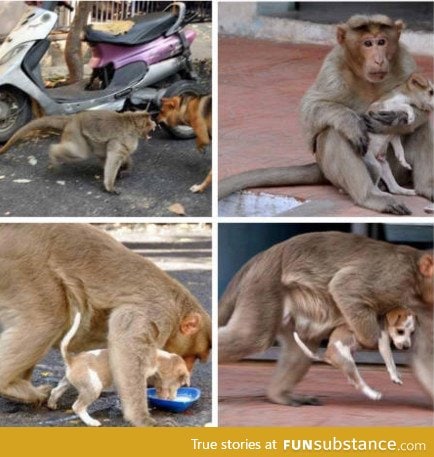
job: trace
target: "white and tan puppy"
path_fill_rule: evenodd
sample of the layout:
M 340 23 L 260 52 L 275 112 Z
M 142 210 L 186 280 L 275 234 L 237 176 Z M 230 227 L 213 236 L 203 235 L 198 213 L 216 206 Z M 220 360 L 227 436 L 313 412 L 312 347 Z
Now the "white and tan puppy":
M 434 96 L 433 83 L 420 74 L 414 72 L 404 84 L 400 85 L 390 92 L 369 106 L 367 113 L 389 111 L 405 112 L 407 115 L 406 123 L 410 125 L 415 121 L 415 117 L 414 107 L 429 112 L 434 110 Z M 389 165 L 386 157 L 389 144 L 393 146 L 394 153 L 400 164 L 404 167 L 411 170 L 412 168 L 405 159 L 403 146 L 399 135 L 369 133 L 369 147 L 367 153 L 364 158 L 365 163 L 374 175 L 374 180 L 377 185 L 380 179 L 384 181 L 390 193 L 394 194 L 409 195 L 416 195 L 415 190 L 401 187 L 396 181 Z
M 52 391 L 47 406 L 52 409 L 57 409 L 57 402 L 70 385 L 74 386 L 77 390 L 79 395 L 72 407 L 73 411 L 89 426 L 101 426 L 100 422 L 94 419 L 88 414 L 87 409 L 100 395 L 103 390 L 110 388 L 113 384 L 113 378 L 109 364 L 109 353 L 107 349 L 102 349 L 82 352 L 75 354 L 68 352 L 68 345 L 78 330 L 81 319 L 81 314 L 77 312 L 72 326 L 63 339 L 60 346 L 62 356 L 65 362 L 66 370 L 65 376 Z M 153 369 L 143 374 L 146 379 L 154 375 L 154 383 L 158 397 L 166 399 L 175 399 L 178 387 L 190 384 L 190 374 L 184 361 L 180 356 L 159 349 L 155 349 Z
M 300 338 L 297 332 L 294 332 L 294 337 L 297 343 L 306 355 L 312 359 L 328 363 L 342 370 L 346 375 L 350 383 L 360 390 L 369 398 L 374 400 L 378 400 L 382 397 L 381 393 L 373 389 L 364 381 L 359 372 L 352 356 L 355 351 L 361 348 L 360 344 L 356 339 L 354 334 L 346 324 L 337 327 L 330 336 L 327 349 L 322 358 L 312 353 Z M 408 309 L 401 307 L 397 307 L 386 314 L 384 321 L 384 325 L 378 345 L 379 351 L 385 361 L 386 367 L 392 381 L 398 384 L 403 384 L 397 370 L 391 350 L 390 344 L 391 340 L 398 349 L 407 349 L 411 347 L 411 336 L 415 329 L 415 316 Z

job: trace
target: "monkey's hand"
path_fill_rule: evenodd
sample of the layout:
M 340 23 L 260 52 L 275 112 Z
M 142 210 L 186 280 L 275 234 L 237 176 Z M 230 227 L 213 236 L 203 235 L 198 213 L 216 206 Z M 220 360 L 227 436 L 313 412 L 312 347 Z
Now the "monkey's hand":
M 403 126 L 408 126 L 409 124 L 408 113 L 404 111 L 380 111 L 376 112 L 370 111 L 369 113 L 362 116 L 367 129 L 370 133 L 385 134 L 395 134 L 406 133 L 402 129 Z
M 352 117 L 347 117 L 345 121 L 345 125 L 341 125 L 339 129 L 348 139 L 353 146 L 357 153 L 361 155 L 365 155 L 367 153 L 369 142 L 368 130 L 364 119 L 355 114 Z

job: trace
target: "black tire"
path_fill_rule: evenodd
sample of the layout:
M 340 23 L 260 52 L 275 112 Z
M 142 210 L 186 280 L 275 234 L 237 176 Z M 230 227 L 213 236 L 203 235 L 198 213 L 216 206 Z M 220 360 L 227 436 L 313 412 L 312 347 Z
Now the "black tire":
M 205 92 L 201 85 L 193 81 L 184 80 L 180 80 L 168 87 L 163 96 L 164 98 L 168 98 L 176 96 L 189 94 L 194 95 L 203 95 Z M 188 126 L 182 126 L 170 127 L 163 123 L 162 125 L 164 129 L 170 133 L 174 137 L 180 139 L 190 139 L 195 138 L 195 134 L 192 128 Z
M 2 87 L 0 90 L 0 143 L 4 143 L 20 128 L 31 120 L 32 116 L 32 112 L 30 100 L 24 93 L 12 87 Z

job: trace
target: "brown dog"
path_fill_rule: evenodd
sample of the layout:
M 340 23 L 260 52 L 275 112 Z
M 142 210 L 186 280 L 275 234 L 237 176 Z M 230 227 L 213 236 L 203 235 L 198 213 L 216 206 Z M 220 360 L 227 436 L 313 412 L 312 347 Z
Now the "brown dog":
M 170 98 L 162 98 L 162 106 L 157 121 L 172 127 L 179 125 L 190 125 L 196 134 L 196 144 L 199 151 L 202 152 L 210 144 L 212 128 L 212 95 L 195 96 L 190 94 L 185 96 L 177 96 Z M 189 189 L 193 192 L 203 192 L 211 184 L 212 178 L 211 170 L 202 183 L 194 185 Z
M 66 369 L 66 374 L 51 393 L 48 403 L 49 408 L 56 409 L 58 400 L 71 384 L 76 388 L 79 394 L 72 407 L 73 411 L 89 426 L 101 426 L 100 422 L 89 415 L 87 409 L 94 401 L 98 399 L 102 391 L 109 388 L 113 385 L 113 378 L 109 362 L 109 354 L 107 349 L 100 349 L 73 354 L 68 351 L 68 345 L 78 330 L 81 319 L 81 313 L 76 313 L 72 327 L 64 337 L 60 346 Z M 179 355 L 156 349 L 154 353 L 154 365 L 144 375 L 146 381 L 150 376 L 154 376 L 154 381 L 158 397 L 166 399 L 175 399 L 179 387 L 190 384 L 190 374 L 184 361 Z

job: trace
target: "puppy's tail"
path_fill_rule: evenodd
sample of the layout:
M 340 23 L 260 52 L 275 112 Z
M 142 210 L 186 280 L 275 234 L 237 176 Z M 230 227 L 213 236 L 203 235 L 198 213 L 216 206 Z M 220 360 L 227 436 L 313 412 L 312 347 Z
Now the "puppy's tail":
M 17 131 L 15 133 L 0 150 L 0 154 L 4 153 L 8 150 L 20 140 L 32 133 L 33 134 L 37 131 L 43 131 L 58 134 L 62 132 L 66 124 L 70 117 L 66 115 L 60 115 L 58 116 L 47 116 L 40 118 L 36 119 L 25 125 Z
M 60 346 L 61 353 L 64 360 L 67 365 L 70 363 L 70 354 L 68 351 L 68 347 L 70 342 L 75 335 L 79 327 L 81 320 L 81 313 L 77 312 L 74 318 L 73 324 L 62 340 Z
M 293 335 L 296 342 L 301 349 L 304 353 L 307 356 L 313 360 L 319 361 L 323 361 L 323 359 L 312 352 L 305 344 L 300 338 L 297 332 L 293 332 Z

